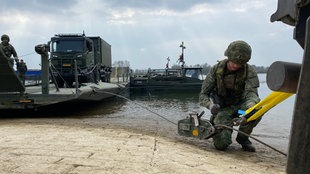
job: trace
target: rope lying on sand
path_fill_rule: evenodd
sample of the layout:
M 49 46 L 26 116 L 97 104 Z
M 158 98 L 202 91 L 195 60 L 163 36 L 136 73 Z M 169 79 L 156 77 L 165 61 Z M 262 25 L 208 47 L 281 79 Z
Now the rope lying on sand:
M 93 92 L 103 93 L 113 95 L 131 102 L 152 113 L 161 118 L 172 124 L 177 126 L 177 123 L 175 123 L 167 118 L 153 111 L 147 107 L 140 104 L 128 98 L 121 95 L 105 91 L 100 91 L 96 90 Z M 229 126 L 225 125 L 214 125 L 215 128 L 225 128 L 230 129 L 237 132 L 242 134 L 254 140 L 279 153 L 285 156 L 287 156 L 287 154 L 269 145 L 254 137 L 239 130 Z

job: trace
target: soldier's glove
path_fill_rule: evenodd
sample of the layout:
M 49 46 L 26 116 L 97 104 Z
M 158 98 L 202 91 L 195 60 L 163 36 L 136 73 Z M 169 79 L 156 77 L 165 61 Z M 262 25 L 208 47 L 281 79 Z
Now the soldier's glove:
M 220 105 L 218 104 L 211 104 L 208 109 L 210 110 L 212 115 L 216 115 L 219 111 L 220 109 Z
M 247 119 L 244 117 L 237 117 L 239 118 L 235 118 L 231 121 L 233 121 L 233 126 L 237 126 L 246 124 L 247 123 Z
M 257 104 L 254 102 L 248 102 L 247 104 L 246 102 L 246 107 L 247 109 L 252 107 Z

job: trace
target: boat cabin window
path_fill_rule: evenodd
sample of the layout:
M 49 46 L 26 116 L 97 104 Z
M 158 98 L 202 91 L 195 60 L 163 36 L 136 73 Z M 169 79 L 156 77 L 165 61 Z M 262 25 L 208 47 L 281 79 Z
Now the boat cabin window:
M 186 72 L 185 76 L 188 77 L 199 79 L 201 74 L 199 69 L 190 69 L 186 70 Z
M 170 72 L 168 69 L 167 74 L 168 76 L 179 77 L 181 76 L 181 72 L 179 71 L 173 70 L 175 71 L 170 70 Z
M 148 73 L 149 76 L 152 77 L 158 76 L 173 77 L 181 77 L 182 75 L 182 74 L 181 70 L 177 70 L 165 69 L 152 69 L 154 70 L 149 70 Z

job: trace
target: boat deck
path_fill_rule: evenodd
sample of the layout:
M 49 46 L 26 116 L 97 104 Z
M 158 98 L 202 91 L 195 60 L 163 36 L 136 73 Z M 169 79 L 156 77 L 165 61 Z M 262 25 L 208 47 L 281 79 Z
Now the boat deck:
M 31 109 L 53 104 L 64 102 L 77 101 L 97 101 L 105 99 L 113 96 L 113 94 L 117 94 L 124 89 L 126 84 L 107 83 L 103 82 L 95 83 L 85 83 L 81 84 L 79 88 L 58 88 L 52 83 L 48 85 L 49 90 L 43 92 L 42 85 L 28 86 L 23 86 L 23 85 L 17 76 L 14 70 L 11 66 L 6 59 L 1 57 L 0 60 L 0 78 L 1 82 L 0 89 L 0 109 Z

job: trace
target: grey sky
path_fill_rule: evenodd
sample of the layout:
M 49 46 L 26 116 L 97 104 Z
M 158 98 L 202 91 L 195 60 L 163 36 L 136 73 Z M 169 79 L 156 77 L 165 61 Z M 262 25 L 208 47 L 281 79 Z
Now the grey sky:
M 100 36 L 112 45 L 112 61 L 123 60 L 128 60 L 133 69 L 153 68 L 164 68 L 168 57 L 171 59 L 170 65 L 176 62 L 181 52 L 180 44 L 183 40 L 185 45 L 185 61 L 187 65 L 203 64 L 207 63 L 211 65 L 215 64 L 217 60 L 224 58 L 223 54 L 228 44 L 232 41 L 241 39 L 246 41 L 252 46 L 253 52 L 250 64 L 261 66 L 268 66 L 273 62 L 279 60 L 301 63 L 303 51 L 293 38 L 293 28 L 280 22 L 270 23 L 270 17 L 277 9 L 277 0 L 253 0 L 249 1 L 239 0 L 155 0 L 68 0 L 31 0 L 27 1 L 21 0 L 0 0 L 1 5 L 0 18 L 0 31 L 9 35 L 12 43 L 20 57 L 34 52 L 35 45 L 48 42 L 53 35 L 59 33 L 81 33 L 85 31 L 86 35 L 95 36 Z M 38 54 L 31 54 L 23 57 L 30 68 L 39 68 L 40 58 Z

